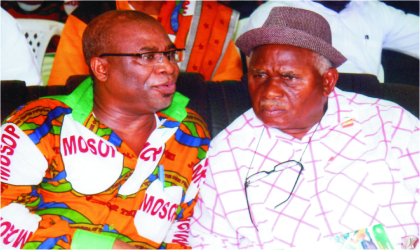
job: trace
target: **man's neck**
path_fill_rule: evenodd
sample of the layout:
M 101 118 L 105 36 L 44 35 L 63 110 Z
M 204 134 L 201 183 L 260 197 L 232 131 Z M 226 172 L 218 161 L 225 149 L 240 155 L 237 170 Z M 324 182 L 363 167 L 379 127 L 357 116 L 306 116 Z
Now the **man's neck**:
M 303 129 L 285 129 L 281 130 L 282 132 L 287 134 L 291 136 L 300 140 L 302 140 L 302 139 L 312 127 L 311 128 Z
M 94 98 L 93 112 L 96 118 L 102 123 L 114 131 L 134 152 L 138 156 L 144 147 L 149 137 L 156 128 L 157 127 L 155 114 L 153 113 L 141 115 L 130 113 L 118 108 L 118 105 L 112 105 L 111 102 L 102 102 L 99 100 Z
M 325 100 L 325 104 L 322 111 L 318 112 L 314 112 L 320 114 L 317 116 L 313 117 L 312 122 L 306 126 L 302 128 L 284 129 L 280 129 L 282 132 L 292 136 L 297 139 L 302 140 L 303 137 L 317 124 L 319 124 L 324 116 L 328 109 L 328 100 Z M 317 128 L 314 130 L 317 130 L 318 126 Z
M 129 1 L 129 4 L 136 10 L 144 13 L 150 15 L 159 15 L 163 1 Z

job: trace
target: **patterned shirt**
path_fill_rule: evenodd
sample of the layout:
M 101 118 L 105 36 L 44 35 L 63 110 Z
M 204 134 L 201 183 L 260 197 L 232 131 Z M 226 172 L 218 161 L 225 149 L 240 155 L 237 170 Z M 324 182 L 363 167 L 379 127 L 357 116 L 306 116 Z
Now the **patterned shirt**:
M 251 109 L 238 118 L 213 140 L 208 155 L 208 168 L 206 180 L 200 190 L 200 197 L 194 211 L 189 238 L 191 246 L 199 248 L 249 248 L 282 249 L 293 247 L 312 249 L 318 244 L 323 244 L 332 238 L 344 235 L 342 239 L 348 239 L 348 233 L 374 226 L 385 228 L 389 241 L 379 244 L 391 244 L 396 248 L 401 247 L 401 238 L 407 236 L 419 236 L 419 120 L 396 104 L 387 101 L 371 98 L 354 93 L 344 92 L 336 88 L 328 100 L 328 109 L 319 124 L 315 124 L 307 134 L 300 140 L 273 128 L 266 128 Z M 282 163 L 293 160 L 300 162 L 303 168 L 296 164 Z M 367 242 L 374 234 L 364 233 Z M 264 177 L 255 181 L 257 174 Z M 251 184 L 245 185 L 246 180 L 252 180 Z
M 70 248 L 77 230 L 83 230 L 117 238 L 138 248 L 187 248 L 187 238 L 190 218 L 197 198 L 198 186 L 201 180 L 201 174 L 205 167 L 201 163 L 205 157 L 209 142 L 209 133 L 206 125 L 200 116 L 185 107 L 189 100 L 176 92 L 172 105 L 164 111 L 156 113 L 157 127 L 150 136 L 139 156 L 108 127 L 95 118 L 92 112 L 93 104 L 93 82 L 89 77 L 72 94 L 33 101 L 18 108 L 2 126 L 1 145 L 2 149 L 1 162 L 2 214 L 1 223 L 3 227 L 1 236 L 3 248 L 50 249 L 54 247 Z

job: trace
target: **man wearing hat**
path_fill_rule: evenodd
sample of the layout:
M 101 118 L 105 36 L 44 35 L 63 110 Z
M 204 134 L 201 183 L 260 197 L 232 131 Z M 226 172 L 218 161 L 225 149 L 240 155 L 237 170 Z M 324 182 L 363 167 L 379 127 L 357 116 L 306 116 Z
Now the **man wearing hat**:
M 261 28 L 250 30 L 239 37 L 236 44 L 249 58 L 248 85 L 253 107 L 239 117 L 213 140 L 207 156 L 208 172 L 191 222 L 189 242 L 193 248 L 245 248 L 284 249 L 295 247 L 310 249 L 403 248 L 415 245 L 419 235 L 420 210 L 419 201 L 419 120 L 394 103 L 338 90 L 335 86 L 338 78 L 337 67 L 346 61 L 345 57 L 332 46 L 330 27 L 323 17 L 311 11 L 288 7 L 279 7 L 272 10 L 267 20 Z
M 364 73 L 376 75 L 380 82 L 390 82 L 390 80 L 385 78 L 384 68 L 381 64 L 381 56 L 383 49 L 396 51 L 417 59 L 419 58 L 419 16 L 417 15 L 406 13 L 389 5 L 392 1 L 360 1 L 356 0 L 348 1 L 336 1 L 302 0 L 284 1 L 270 0 L 257 8 L 251 15 L 241 31 L 241 34 L 249 30 L 261 27 L 267 18 L 272 8 L 281 6 L 285 6 L 306 9 L 317 13 L 321 15 L 329 22 L 333 41 L 332 45 L 348 59 L 336 69 L 340 72 L 355 73 Z M 388 78 L 390 72 L 398 70 L 384 66 Z M 400 1 L 401 6 L 410 5 L 405 1 Z M 419 79 L 415 79 L 417 86 Z

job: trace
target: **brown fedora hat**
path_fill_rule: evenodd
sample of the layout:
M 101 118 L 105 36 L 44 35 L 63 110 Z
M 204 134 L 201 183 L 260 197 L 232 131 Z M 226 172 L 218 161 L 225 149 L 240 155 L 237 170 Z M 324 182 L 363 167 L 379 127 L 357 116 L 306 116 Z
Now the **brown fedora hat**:
M 267 19 L 261 28 L 252 29 L 246 32 L 239 37 L 235 43 L 238 48 L 248 56 L 254 48 L 261 45 L 278 44 L 290 45 L 311 50 L 324 56 L 332 62 L 333 67 L 337 67 L 344 63 L 347 59 L 337 50 L 332 46 L 331 31 L 328 22 L 320 15 L 314 12 L 308 10 L 290 7 L 274 7 L 271 11 Z

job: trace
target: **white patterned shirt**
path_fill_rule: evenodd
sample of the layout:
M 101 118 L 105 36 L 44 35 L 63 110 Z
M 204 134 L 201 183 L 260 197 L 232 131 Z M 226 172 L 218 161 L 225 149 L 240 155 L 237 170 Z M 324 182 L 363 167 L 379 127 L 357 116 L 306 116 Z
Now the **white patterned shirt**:
M 392 102 L 371 98 L 355 93 L 345 92 L 335 88 L 328 98 L 328 110 L 319 124 L 315 124 L 309 132 L 300 140 L 273 128 L 266 128 L 251 109 L 239 117 L 212 141 L 208 156 L 209 167 L 206 180 L 201 189 L 200 199 L 196 206 L 191 225 L 189 241 L 192 247 L 201 248 L 246 248 L 283 249 L 293 247 L 321 246 L 323 240 L 378 224 L 382 224 L 394 248 L 401 248 L 401 238 L 410 235 L 419 236 L 420 207 L 419 203 L 419 120 L 401 107 Z M 258 171 L 271 171 L 279 163 L 291 160 L 299 161 L 302 156 L 301 162 L 304 168 L 299 177 L 299 171 L 290 169 L 274 173 L 263 179 L 250 185 L 245 189 L 245 179 Z M 255 227 L 250 216 L 252 212 Z M 276 208 L 279 203 L 288 200 Z

